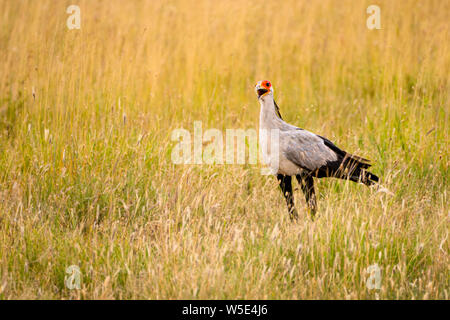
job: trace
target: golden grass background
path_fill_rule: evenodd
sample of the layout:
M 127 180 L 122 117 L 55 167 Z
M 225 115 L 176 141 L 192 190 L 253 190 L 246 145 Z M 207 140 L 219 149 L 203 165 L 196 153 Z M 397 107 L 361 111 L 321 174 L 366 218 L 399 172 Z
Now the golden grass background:
M 449 207 L 448 203 L 449 147 L 450 2 L 446 1 L 94 1 L 0 1 L 0 299 L 4 299 L 217 298 L 280 299 L 449 299 Z M 275 178 L 260 175 L 258 166 L 223 165 L 219 166 L 174 166 L 170 160 L 172 129 L 184 127 L 192 132 L 195 119 L 203 122 L 203 128 L 257 128 L 260 110 L 253 89 L 256 80 L 271 79 L 285 120 L 329 138 L 343 148 L 376 161 L 373 169 L 393 195 L 343 181 L 323 180 L 318 183 L 318 218 L 312 222 L 307 216 L 302 193 L 296 190 L 296 205 L 303 213 L 298 223 L 291 223 Z M 65 268 L 78 264 L 83 274 L 81 290 L 69 290 L 64 286 Z M 67 30 L 65 9 L 72 3 L 81 7 L 81 30 Z M 381 290 L 368 290 L 366 268 L 376 263 L 382 268 Z M 380 5 L 382 30 L 368 30 L 366 8 L 372 4 Z

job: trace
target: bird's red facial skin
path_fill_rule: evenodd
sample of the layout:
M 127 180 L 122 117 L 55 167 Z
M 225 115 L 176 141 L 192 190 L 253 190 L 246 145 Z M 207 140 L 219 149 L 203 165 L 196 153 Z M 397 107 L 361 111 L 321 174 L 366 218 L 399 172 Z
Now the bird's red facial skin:
M 268 90 L 270 90 L 271 84 L 269 81 L 266 80 L 262 82 L 261 85 L 263 87 L 267 89 Z

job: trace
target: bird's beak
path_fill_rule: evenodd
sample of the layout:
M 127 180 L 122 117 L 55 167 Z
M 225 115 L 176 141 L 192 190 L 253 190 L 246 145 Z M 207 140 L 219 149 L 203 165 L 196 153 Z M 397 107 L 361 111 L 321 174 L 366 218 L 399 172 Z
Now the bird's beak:
M 269 92 L 269 90 L 265 88 L 259 83 L 257 83 L 255 87 L 256 95 L 257 93 L 258 98 L 260 98 L 265 95 Z

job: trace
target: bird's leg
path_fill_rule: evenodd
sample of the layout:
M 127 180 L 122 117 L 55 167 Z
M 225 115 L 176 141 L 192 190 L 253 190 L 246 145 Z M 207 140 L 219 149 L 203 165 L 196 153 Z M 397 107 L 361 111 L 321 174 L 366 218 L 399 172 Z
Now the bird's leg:
M 293 191 L 292 190 L 291 176 L 288 176 L 279 174 L 278 173 L 277 178 L 279 182 L 281 190 L 286 200 L 288 210 L 291 220 L 296 219 L 298 218 L 298 214 L 295 208 L 294 203 Z
M 306 202 L 310 212 L 311 216 L 314 218 L 316 211 L 317 207 L 316 200 L 313 177 L 310 175 L 296 175 L 296 177 L 298 181 L 301 186 L 302 190 L 305 195 Z

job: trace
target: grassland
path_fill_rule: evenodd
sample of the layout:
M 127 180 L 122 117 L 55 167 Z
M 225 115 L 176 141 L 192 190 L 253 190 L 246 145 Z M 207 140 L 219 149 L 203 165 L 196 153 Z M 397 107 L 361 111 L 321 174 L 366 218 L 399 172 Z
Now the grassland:
M 190 1 L 0 1 L 0 299 L 175 299 L 179 298 L 320 299 L 449 299 L 449 180 L 450 1 Z M 296 204 L 302 214 L 298 223 L 291 223 L 275 178 L 260 175 L 259 165 L 174 165 L 171 161 L 171 130 L 182 127 L 192 131 L 194 121 L 202 121 L 204 128 L 257 128 L 260 110 L 253 89 L 256 80 L 271 79 L 285 120 L 325 136 L 343 148 L 375 161 L 374 170 L 391 194 L 344 181 L 326 180 L 318 181 L 318 219 L 310 221 L 300 189 L 296 191 Z M 82 273 L 81 290 L 68 290 L 64 282 L 68 265 L 78 265 Z M 66 8 L 75 2 L 81 7 L 81 30 L 68 30 Z M 366 8 L 372 3 L 381 6 L 381 30 L 368 30 Z M 378 263 L 382 273 L 381 289 L 372 291 L 366 286 L 368 266 Z

